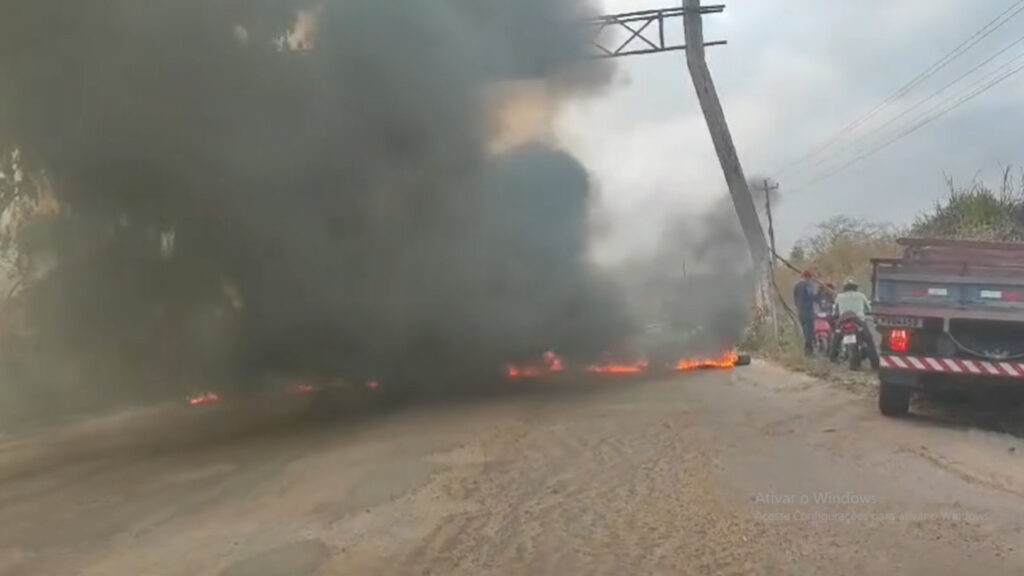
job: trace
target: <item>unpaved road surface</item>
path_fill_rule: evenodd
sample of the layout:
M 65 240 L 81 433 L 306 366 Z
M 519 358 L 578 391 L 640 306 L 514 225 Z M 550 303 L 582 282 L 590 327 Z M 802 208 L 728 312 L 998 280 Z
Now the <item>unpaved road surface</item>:
M 550 391 L 482 401 L 410 409 L 353 424 L 290 426 L 190 448 L 120 451 L 108 457 L 48 462 L 42 473 L 21 468 L 0 483 L 0 574 L 222 576 L 568 574 L 965 575 L 1024 575 L 1024 447 L 1016 438 L 919 419 L 889 422 L 877 415 L 871 397 L 763 365 L 727 372 L 694 373 L 666 380 L 608 382 L 584 394 L 565 391 L 580 384 L 553 384 Z

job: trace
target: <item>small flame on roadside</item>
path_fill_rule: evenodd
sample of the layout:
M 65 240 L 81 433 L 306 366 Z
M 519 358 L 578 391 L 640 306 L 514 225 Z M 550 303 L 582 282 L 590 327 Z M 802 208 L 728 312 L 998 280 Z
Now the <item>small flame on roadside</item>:
M 739 356 L 735 351 L 731 351 L 717 358 L 695 359 L 683 359 L 678 361 L 675 366 L 675 370 L 680 371 L 688 371 L 702 369 L 729 369 L 735 367 L 739 360 Z
M 648 367 L 648 363 L 645 359 L 631 364 L 610 363 L 598 364 L 594 364 L 587 367 L 588 372 L 600 374 L 617 374 L 622 375 L 643 373 Z
M 217 403 L 221 400 L 220 395 L 212 392 L 209 392 L 191 396 L 188 397 L 188 402 L 190 406 L 198 406 Z
M 505 368 L 509 378 L 535 378 L 554 373 L 558 373 L 564 371 L 564 365 L 561 359 L 554 353 L 549 351 L 542 356 L 543 363 L 539 365 L 509 365 Z
M 288 386 L 287 391 L 290 395 L 302 395 L 309 394 L 314 392 L 315 388 L 312 384 L 301 382 L 294 382 Z

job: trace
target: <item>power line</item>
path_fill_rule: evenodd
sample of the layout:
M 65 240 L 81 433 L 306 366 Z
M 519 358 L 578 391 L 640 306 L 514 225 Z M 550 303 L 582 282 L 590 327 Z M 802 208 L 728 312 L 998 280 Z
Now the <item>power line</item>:
M 931 66 L 916 76 L 864 115 L 841 128 L 839 132 L 804 155 L 783 167 L 775 176 L 778 177 L 794 168 L 819 155 L 847 135 L 876 116 L 893 103 L 942 69 L 957 58 L 961 56 L 982 40 L 1001 27 L 1024 10 L 1024 0 L 1017 0 L 1012 5 L 986 24 Z
M 966 89 L 943 100 L 936 105 L 929 108 L 923 113 L 915 116 L 908 125 L 914 126 L 920 121 L 928 117 L 933 113 L 942 111 L 952 104 L 955 105 L 964 97 L 972 94 L 980 87 L 987 86 L 993 81 L 997 81 L 1003 79 L 1007 72 L 1012 73 L 1016 68 L 1014 65 L 1024 60 L 1024 54 L 1020 54 L 1004 63 L 1000 66 L 983 77 L 979 82 L 969 85 Z
M 955 79 L 934 92 L 884 123 L 864 136 L 869 136 L 879 132 L 912 111 L 938 96 L 967 77 L 973 74 L 1012 48 L 1024 42 L 1024 36 L 1022 36 L 1000 50 L 991 56 L 959 76 Z M 1012 62 L 1021 59 L 1024 55 L 1024 53 L 1015 57 L 1007 62 Z
M 899 133 L 894 137 L 875 148 L 864 151 L 848 164 L 852 164 L 874 154 L 901 139 L 917 131 L 933 121 L 957 108 L 963 104 L 1005 80 L 1024 69 L 1024 63 L 1001 74 L 989 74 L 986 82 L 975 86 L 975 89 L 954 96 L 945 100 L 937 106 L 930 109 L 927 113 L 917 116 L 910 127 Z
M 880 145 L 864 152 L 843 164 L 816 177 L 795 189 L 789 193 L 803 189 L 838 174 L 851 166 L 883 150 L 927 125 L 944 115 L 950 112 L 1016 74 L 1024 70 L 1023 63 L 983 85 L 979 88 L 957 100 L 945 108 L 917 123 Z
M 847 135 L 874 117 L 925 80 L 929 78 L 995 31 L 1024 10 L 1024 0 L 1018 0 L 1005 11 L 988 23 L 930 67 L 921 73 L 863 116 L 848 124 L 830 139 L 803 157 L 792 163 L 783 169 L 780 174 L 820 154 Z
M 862 135 L 856 140 L 848 142 L 840 151 L 837 156 L 821 158 L 809 168 L 817 168 L 851 150 L 858 142 L 865 143 L 872 136 L 880 133 L 900 119 L 929 102 L 963 79 L 973 74 L 990 61 L 1000 54 L 1005 52 L 1014 45 L 1024 42 L 1024 36 L 983 62 L 979 65 L 929 95 L 887 122 Z M 937 105 L 928 109 L 922 114 L 915 116 L 906 124 L 912 126 L 937 111 L 941 110 L 953 101 L 958 99 L 1006 71 L 1011 69 L 1013 65 L 1024 59 L 1024 52 L 1006 61 L 983 77 L 978 82 L 968 85 L 966 89 L 953 94 L 949 97 L 940 101 Z
M 976 72 L 1015 46 L 1024 43 L 1024 35 L 983 61 L 968 70 L 953 80 L 875 128 L 859 137 L 859 141 L 865 141 L 878 134 L 910 113 L 931 101 Z M 1013 63 L 1024 59 L 1024 54 L 1019 54 L 1001 65 L 989 74 L 986 78 L 996 75 L 1000 70 L 1008 69 Z M 824 156 L 808 168 L 816 168 L 826 163 L 830 159 Z M 837 154 L 842 154 L 851 149 L 856 142 L 849 142 L 840 149 Z M 945 100 L 937 107 L 929 108 L 930 113 L 950 100 Z
M 862 153 L 850 160 L 818 176 L 794 189 L 791 193 L 804 189 L 812 185 L 832 177 L 853 165 L 887 148 L 898 141 L 917 131 L 942 116 L 952 111 L 965 103 L 1012 76 L 1024 70 L 1023 64 L 1002 75 L 966 96 L 961 98 L 946 108 L 914 125 L 878 146 Z

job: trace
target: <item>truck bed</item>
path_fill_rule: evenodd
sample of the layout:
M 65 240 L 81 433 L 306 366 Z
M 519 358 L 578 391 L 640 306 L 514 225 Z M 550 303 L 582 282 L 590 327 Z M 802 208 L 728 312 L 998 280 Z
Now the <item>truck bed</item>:
M 1024 321 L 1024 244 L 939 240 L 904 239 L 899 242 L 906 248 L 903 259 L 874 259 L 873 297 L 875 313 L 879 315 L 903 315 L 927 318 L 956 318 L 982 320 Z

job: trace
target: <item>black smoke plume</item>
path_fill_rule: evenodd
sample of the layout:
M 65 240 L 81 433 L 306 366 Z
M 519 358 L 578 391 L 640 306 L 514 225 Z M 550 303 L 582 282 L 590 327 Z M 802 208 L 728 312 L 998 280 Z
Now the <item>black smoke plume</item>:
M 731 198 L 725 193 L 709 207 L 678 214 L 669 221 L 653 253 L 627 262 L 619 276 L 626 284 L 625 288 L 632 297 L 632 314 L 660 327 L 659 336 L 647 340 L 655 349 L 651 355 L 674 357 L 707 357 L 716 356 L 738 345 L 750 321 L 758 279 L 752 266 L 750 253 Z M 760 179 L 751 179 L 749 186 L 766 233 L 768 229 L 765 195 L 770 193 L 773 206 L 779 201 L 776 193 L 764 190 Z
M 603 89 L 612 76 L 608 66 L 586 63 L 587 31 L 578 21 L 592 12 L 585 2 L 565 0 L 7 0 L 0 24 L 0 147 L 20 150 L 26 170 L 45 172 L 62 209 L 49 227 L 47 248 L 59 263 L 36 287 L 35 321 L 53 342 L 79 355 L 114 358 L 180 382 L 215 377 L 247 381 L 268 370 L 379 378 L 473 372 L 553 347 L 586 357 L 620 337 L 625 323 L 616 291 L 585 263 L 588 174 L 569 154 L 543 144 L 525 145 L 497 155 L 488 152 L 494 126 L 482 92 L 502 81 L 528 79 L 546 81 L 556 101 Z M 230 337 L 211 336 L 210 324 L 230 325 Z

